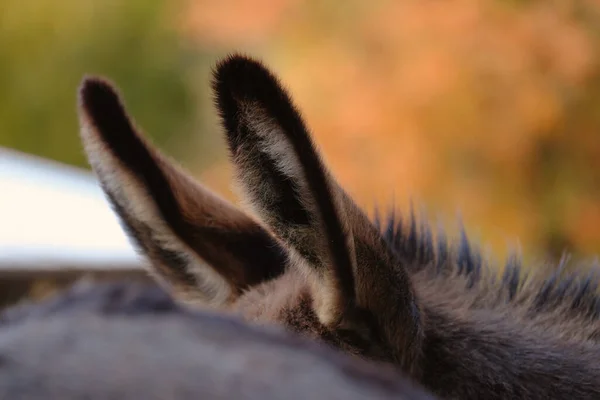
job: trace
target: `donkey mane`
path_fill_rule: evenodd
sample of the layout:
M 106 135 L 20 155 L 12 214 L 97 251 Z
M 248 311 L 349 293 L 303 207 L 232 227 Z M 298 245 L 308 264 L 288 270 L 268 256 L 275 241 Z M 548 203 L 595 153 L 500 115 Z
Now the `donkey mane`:
M 552 312 L 559 309 L 565 312 L 564 318 L 581 318 L 591 321 L 597 321 L 600 317 L 600 281 L 596 262 L 588 272 L 583 272 L 583 264 L 576 264 L 568 271 L 569 259 L 565 255 L 555 267 L 524 271 L 521 257 L 514 253 L 509 255 L 503 267 L 496 266 L 493 261 L 483 256 L 479 248 L 472 243 L 461 226 L 460 236 L 457 242 L 448 242 L 444 231 L 440 227 L 434 235 L 428 223 L 420 221 L 413 211 L 404 219 L 391 211 L 382 222 L 378 212 L 375 217 L 375 224 L 381 231 L 386 241 L 399 257 L 407 261 L 413 272 L 425 271 L 444 280 L 459 276 L 467 280 L 466 289 L 476 293 L 483 290 L 493 290 L 485 295 L 496 300 L 497 305 L 509 304 L 519 307 L 526 303 L 528 313 Z M 498 270 L 502 271 L 502 276 L 498 278 Z

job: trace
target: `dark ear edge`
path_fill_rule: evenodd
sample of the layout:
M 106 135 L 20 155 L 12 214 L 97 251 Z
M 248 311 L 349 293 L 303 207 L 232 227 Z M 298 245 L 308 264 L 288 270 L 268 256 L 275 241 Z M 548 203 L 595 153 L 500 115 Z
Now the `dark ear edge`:
M 153 199 L 162 217 L 175 231 L 185 235 L 180 216 L 181 211 L 173 192 L 165 189 L 171 187 L 165 175 L 158 165 L 156 158 L 149 149 L 149 145 L 137 132 L 126 112 L 120 97 L 112 84 L 107 79 L 85 76 L 79 88 L 79 100 L 82 119 L 95 128 L 98 138 L 111 154 L 120 162 L 121 166 L 131 172 L 148 191 L 148 195 Z
M 352 232 L 345 222 L 344 210 L 331 186 L 329 174 L 321 161 L 300 114 L 279 82 L 261 63 L 240 55 L 232 55 L 219 63 L 214 72 L 213 87 L 216 97 L 216 102 L 225 127 L 232 157 L 236 164 L 245 164 L 255 155 L 243 152 L 254 151 L 267 156 L 274 163 L 280 178 L 289 179 L 284 185 L 291 185 L 295 194 L 295 201 L 309 216 L 309 221 L 322 241 L 321 245 L 326 247 L 328 262 L 310 265 L 320 276 L 330 273 L 323 268 L 333 269 L 333 278 L 345 307 L 352 307 L 355 297 L 354 269 L 355 265 Z M 270 124 L 272 129 L 252 126 L 254 122 L 261 124 Z M 262 200 L 254 198 L 255 203 Z
M 357 332 L 379 331 L 383 334 L 401 365 L 411 370 L 420 354 L 423 337 L 423 323 L 420 309 L 408 273 L 388 249 L 381 235 L 366 216 L 337 183 L 322 162 L 298 111 L 277 79 L 260 63 L 243 56 L 234 55 L 221 62 L 215 71 L 213 85 L 218 106 L 227 132 L 232 160 L 240 172 L 240 182 L 257 207 L 263 220 L 305 259 L 299 265 L 316 271 L 319 280 L 315 286 L 316 299 L 315 310 L 321 322 L 330 327 L 339 327 Z M 313 244 L 307 236 L 316 237 L 329 255 L 326 263 L 320 263 L 311 256 L 306 243 Z M 264 185 L 275 186 L 273 196 L 262 196 L 263 191 L 248 187 L 247 182 L 254 182 L 261 190 Z M 370 324 L 363 311 L 368 311 L 377 322 L 377 327 Z M 280 195 L 285 193 L 283 206 L 269 199 Z M 302 210 L 292 215 L 298 219 L 287 218 L 286 208 Z M 275 209 L 282 216 L 283 223 L 269 214 Z M 332 292 L 338 296 L 334 300 L 328 298 Z M 326 274 L 328 268 L 334 271 L 331 275 Z M 252 175 L 260 176 L 261 180 L 253 179 Z M 389 304 L 390 299 L 397 299 L 393 304 Z
M 137 247 L 153 262 L 153 269 L 172 286 L 183 288 L 189 293 L 195 290 L 203 293 L 205 299 L 222 301 L 233 298 L 246 288 L 280 275 L 287 264 L 287 253 L 280 243 L 255 221 L 229 203 L 215 195 L 197 183 L 175 164 L 157 151 L 135 129 L 116 91 L 106 80 L 86 77 L 80 87 L 79 95 L 81 135 L 88 158 L 101 183 L 103 188 L 131 238 L 137 243 Z

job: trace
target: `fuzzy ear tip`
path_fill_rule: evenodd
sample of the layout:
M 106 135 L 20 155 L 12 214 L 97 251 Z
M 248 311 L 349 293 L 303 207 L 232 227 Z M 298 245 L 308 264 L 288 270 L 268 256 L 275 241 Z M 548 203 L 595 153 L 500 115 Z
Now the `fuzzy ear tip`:
M 112 84 L 105 79 L 97 76 L 93 76 L 85 75 L 82 80 L 79 86 L 79 90 L 78 90 L 80 99 L 84 102 L 93 101 L 93 99 L 102 96 L 110 95 L 115 96 L 116 94 Z
M 259 61 L 243 54 L 235 53 L 224 58 L 218 62 L 213 71 L 213 80 L 212 85 L 217 95 L 221 95 L 227 91 L 235 93 L 248 95 L 256 91 L 260 88 L 277 84 L 277 80 L 267 68 Z
M 113 84 L 107 80 L 103 78 L 95 76 L 89 76 L 85 75 L 80 84 L 78 92 L 80 105 L 84 107 L 86 111 L 90 112 L 99 106 L 114 103 L 119 103 L 119 96 Z
M 234 53 L 225 57 L 218 62 L 214 70 L 214 77 L 218 79 L 230 76 L 239 76 L 253 71 L 266 70 L 260 61 L 240 53 Z
M 112 111 L 116 111 L 121 108 L 119 96 L 113 84 L 109 81 L 101 77 L 86 75 L 83 78 L 79 86 L 78 93 L 78 99 L 80 110 L 84 112 L 91 120 L 95 122 L 103 115 Z

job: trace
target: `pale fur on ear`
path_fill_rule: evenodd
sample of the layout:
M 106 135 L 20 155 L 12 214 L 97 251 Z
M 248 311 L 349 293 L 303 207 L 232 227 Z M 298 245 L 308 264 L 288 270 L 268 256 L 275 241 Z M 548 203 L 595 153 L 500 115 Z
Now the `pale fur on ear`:
M 352 231 L 346 220 L 345 211 L 337 192 L 331 190 L 334 183 L 329 173 L 323 164 L 301 117 L 286 92 L 275 77 L 258 62 L 241 56 L 232 56 L 220 63 L 215 70 L 213 84 L 218 108 L 226 131 L 228 143 L 237 178 L 243 192 L 250 205 L 265 223 L 294 250 L 298 257 L 294 257 L 296 267 L 302 269 L 314 284 L 315 310 L 323 324 L 330 326 L 338 324 L 348 309 L 354 306 L 355 298 L 354 275 L 356 264 Z
M 81 86 L 79 108 L 82 141 L 90 163 L 129 236 L 143 254 L 149 258 L 152 272 L 173 288 L 184 301 L 208 303 L 218 305 L 231 302 L 246 288 L 282 274 L 287 262 L 287 255 L 282 245 L 254 220 L 223 199 L 196 182 L 177 165 L 153 147 L 134 127 L 112 85 L 101 79 L 86 78 Z
M 324 164 L 298 110 L 281 84 L 262 64 L 242 56 L 232 56 L 219 64 L 214 75 L 213 86 L 239 184 L 253 207 L 264 222 L 290 246 L 293 266 L 303 272 L 310 282 L 313 308 L 321 323 L 330 328 L 348 331 L 368 341 L 374 337 L 383 337 L 400 364 L 410 370 L 419 356 L 423 338 L 422 315 L 408 273 L 386 244 L 381 234 L 335 180 Z M 396 299 L 391 305 L 389 299 Z

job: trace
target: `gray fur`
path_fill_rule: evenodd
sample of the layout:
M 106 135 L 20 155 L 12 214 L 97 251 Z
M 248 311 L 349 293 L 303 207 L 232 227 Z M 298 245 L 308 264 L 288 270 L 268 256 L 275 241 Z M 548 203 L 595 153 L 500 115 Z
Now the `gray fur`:
M 380 370 L 373 365 L 350 358 L 330 349 L 288 334 L 276 328 L 250 326 L 231 317 L 204 312 L 193 312 L 176 305 L 166 293 L 154 286 L 126 283 L 77 287 L 43 303 L 16 307 L 5 311 L 0 318 L 0 399 L 22 400 L 51 399 L 183 399 L 385 399 L 429 400 L 435 398 L 398 379 L 392 370 Z

